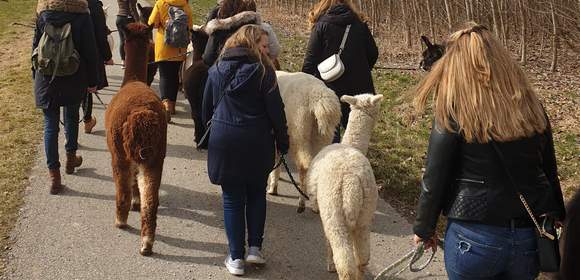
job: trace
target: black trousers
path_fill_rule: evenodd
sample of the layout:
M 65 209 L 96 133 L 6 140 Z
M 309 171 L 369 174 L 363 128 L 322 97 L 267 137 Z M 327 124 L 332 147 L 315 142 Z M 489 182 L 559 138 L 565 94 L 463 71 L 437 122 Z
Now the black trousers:
M 83 115 L 83 121 L 87 121 L 91 120 L 92 116 L 93 98 L 93 94 L 88 92 L 87 92 L 85 97 L 81 103 L 84 114 Z
M 157 63 L 159 71 L 160 79 L 159 84 L 160 92 L 160 96 L 162 100 L 167 99 L 171 101 L 176 101 L 177 95 L 179 88 L 179 80 L 180 82 L 179 74 L 182 62 L 180 61 L 165 61 Z
M 116 20 L 116 24 L 120 40 L 120 44 L 119 49 L 121 58 L 124 62 L 125 58 L 125 52 L 124 48 L 126 35 L 125 32 L 126 28 L 129 23 L 132 23 L 136 21 L 131 17 L 126 16 L 118 15 Z

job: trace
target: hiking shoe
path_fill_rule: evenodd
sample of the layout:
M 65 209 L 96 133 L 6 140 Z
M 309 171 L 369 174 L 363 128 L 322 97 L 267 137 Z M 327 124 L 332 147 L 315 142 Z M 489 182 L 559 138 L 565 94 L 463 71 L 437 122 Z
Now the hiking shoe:
M 63 187 L 61 183 L 61 177 L 60 170 L 58 169 L 50 169 L 49 171 L 50 183 L 51 181 L 50 190 L 50 194 L 55 195 L 61 192 L 61 191 Z
M 90 134 L 91 133 L 93 128 L 95 127 L 97 122 L 95 117 L 91 117 L 91 119 L 87 121 L 85 119 L 84 124 L 84 131 L 86 134 Z
M 244 262 L 242 259 L 238 259 L 232 260 L 231 256 L 229 254 L 225 259 L 224 263 L 226 267 L 230 274 L 238 276 L 244 275 L 245 271 L 244 270 Z
M 248 263 L 257 264 L 265 264 L 266 262 L 266 260 L 262 254 L 259 247 L 249 247 L 248 254 L 246 258 L 246 262 Z
M 77 156 L 75 152 L 67 152 L 66 154 L 66 158 L 65 173 L 68 174 L 72 174 L 77 167 L 81 166 L 83 160 L 81 156 Z

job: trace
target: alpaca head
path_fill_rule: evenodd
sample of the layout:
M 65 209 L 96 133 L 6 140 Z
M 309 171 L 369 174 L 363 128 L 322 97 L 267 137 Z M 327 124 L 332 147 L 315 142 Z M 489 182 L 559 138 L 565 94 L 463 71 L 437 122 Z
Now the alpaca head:
M 341 97 L 341 101 L 350 104 L 351 111 L 346 129 L 340 144 L 349 145 L 359 150 L 364 154 L 367 153 L 369 144 L 373 129 L 379 114 L 383 97 L 382 95 L 362 94 L 361 95 L 351 96 L 346 95 Z
M 142 23 L 147 24 L 149 18 L 153 10 L 153 7 L 147 6 L 145 7 L 138 3 L 137 2 L 137 7 L 139 12 L 140 20 Z
M 126 32 L 126 44 L 133 46 L 135 45 L 144 46 L 149 46 L 149 34 L 151 30 L 149 26 L 141 23 L 131 23 L 127 25 L 125 32 Z
M 426 49 L 422 53 L 422 59 L 420 63 L 420 68 L 425 71 L 429 71 L 435 62 L 439 60 L 445 53 L 445 46 L 438 44 L 432 44 L 429 39 L 425 36 L 421 36 L 422 42 Z
M 205 50 L 205 47 L 209 38 L 208 34 L 204 31 L 204 26 L 200 26 L 194 25 L 192 30 L 191 41 L 193 47 L 194 57 L 200 59 Z
M 353 96 L 346 95 L 342 96 L 340 100 L 344 102 L 349 104 L 352 111 L 361 111 L 365 113 L 369 116 L 375 119 L 380 111 L 381 106 L 381 102 L 383 98 L 383 96 L 379 94 L 376 95 L 372 94 L 363 94 L 359 95 Z

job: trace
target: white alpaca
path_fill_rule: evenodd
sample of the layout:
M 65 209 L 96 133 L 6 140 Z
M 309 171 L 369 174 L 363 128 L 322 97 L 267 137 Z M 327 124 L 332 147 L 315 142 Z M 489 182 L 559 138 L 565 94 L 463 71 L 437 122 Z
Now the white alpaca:
M 340 280 L 353 279 L 358 280 L 363 278 L 365 268 L 370 259 L 370 228 L 377 203 L 378 193 L 372 168 L 366 156 L 370 139 L 374 125 L 380 109 L 382 95 L 363 94 L 354 97 L 350 96 L 343 96 L 340 100 L 351 105 L 351 111 L 345 133 L 340 144 L 335 144 L 325 147 L 312 161 L 306 178 L 306 182 L 310 189 L 310 195 L 315 207 L 319 206 L 320 215 L 327 242 L 327 269 L 332 272 L 335 266 Z
M 289 154 L 298 168 L 302 191 L 307 193 L 307 189 L 304 183 L 307 170 L 313 157 L 325 146 L 330 144 L 334 135 L 334 131 L 340 120 L 341 114 L 340 103 L 334 91 L 328 88 L 322 81 L 311 75 L 302 72 L 292 73 L 276 71 L 280 93 L 284 103 L 287 121 L 290 147 Z M 271 172 L 268 184 L 268 193 L 273 195 L 277 194 L 277 188 L 280 172 L 280 168 Z M 300 195 L 299 200 L 298 212 L 302 212 L 305 207 L 305 201 Z

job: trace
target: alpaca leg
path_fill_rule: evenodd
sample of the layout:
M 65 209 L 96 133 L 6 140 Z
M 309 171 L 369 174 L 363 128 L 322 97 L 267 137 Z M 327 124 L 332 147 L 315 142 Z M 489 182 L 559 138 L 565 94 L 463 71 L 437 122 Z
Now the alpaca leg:
M 306 183 L 306 172 L 307 172 L 306 168 L 300 167 L 299 168 L 298 167 L 299 171 L 300 183 L 299 187 L 303 193 L 308 194 Z M 305 199 L 301 196 L 303 195 L 299 195 L 299 202 L 297 212 L 300 213 L 304 212 L 305 208 Z
M 332 249 L 333 260 L 340 280 L 357 280 L 358 270 L 356 266 L 355 256 L 353 250 L 353 243 L 351 237 L 340 218 L 331 217 L 325 224 L 325 227 L 329 226 L 333 227 L 328 230 L 325 228 L 325 233 Z
M 113 162 L 113 178 L 115 182 L 116 188 L 116 215 L 115 226 L 119 228 L 127 228 L 127 220 L 130 207 L 131 193 L 131 187 L 132 183 L 131 176 L 131 172 L 130 168 L 127 168 L 130 164 L 127 162 L 118 163 L 120 162 Z
M 327 258 L 327 271 L 330 272 L 336 272 L 336 268 L 333 259 L 333 254 L 332 249 L 328 240 L 327 238 L 326 240 Z
M 273 195 L 277 195 L 278 193 L 277 191 L 280 174 L 280 168 L 282 167 L 278 167 L 271 172 L 270 173 L 268 180 L 268 194 Z M 275 159 L 276 165 L 280 159 L 280 155 L 276 152 Z
M 136 165 L 131 166 L 133 170 L 132 176 L 132 180 L 133 182 L 131 187 L 132 191 L 131 204 L 131 211 L 140 211 L 140 194 L 137 179 L 138 173 L 138 169 Z
M 354 249 L 355 257 L 358 268 L 360 275 L 360 280 L 362 277 L 370 260 L 370 227 L 367 226 L 356 230 L 353 234 L 354 240 Z
M 148 256 L 152 254 L 152 249 L 155 237 L 157 211 L 159 203 L 159 198 L 158 194 L 161 181 L 162 169 L 163 160 L 162 160 L 155 166 L 140 166 L 140 170 L 138 178 L 141 197 L 141 246 L 140 253 L 144 256 Z

